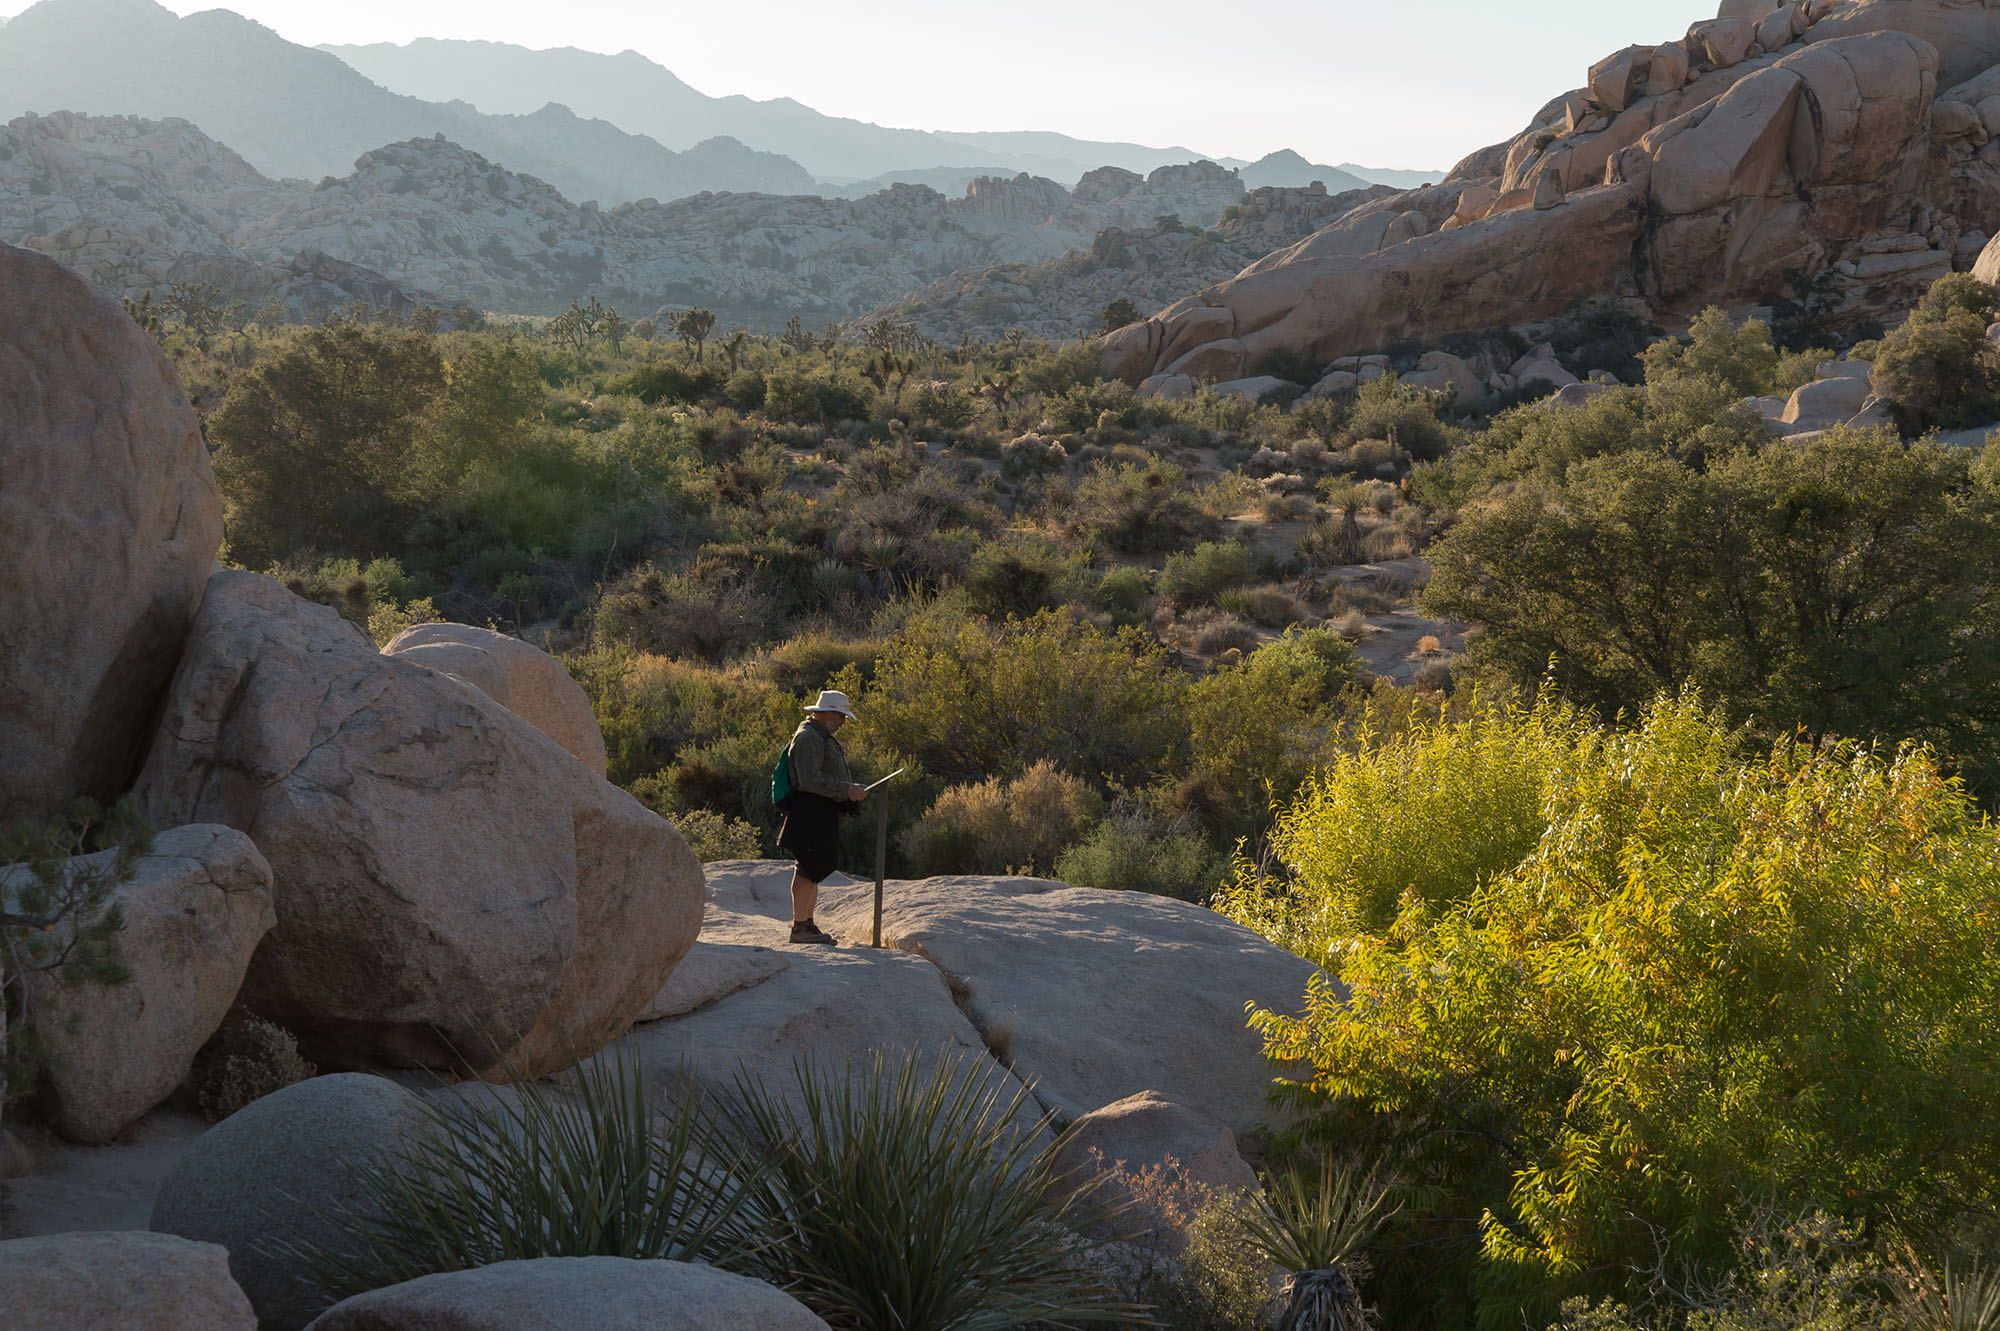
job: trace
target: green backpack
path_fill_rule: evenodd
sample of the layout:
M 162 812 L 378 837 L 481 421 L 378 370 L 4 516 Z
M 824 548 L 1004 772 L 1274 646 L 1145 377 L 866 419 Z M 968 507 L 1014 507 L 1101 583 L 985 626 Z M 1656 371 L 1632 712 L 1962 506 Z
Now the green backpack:
M 770 779 L 771 801 L 774 808 L 782 813 L 790 810 L 794 793 L 791 778 L 791 745 L 789 741 L 782 750 L 772 770 Z

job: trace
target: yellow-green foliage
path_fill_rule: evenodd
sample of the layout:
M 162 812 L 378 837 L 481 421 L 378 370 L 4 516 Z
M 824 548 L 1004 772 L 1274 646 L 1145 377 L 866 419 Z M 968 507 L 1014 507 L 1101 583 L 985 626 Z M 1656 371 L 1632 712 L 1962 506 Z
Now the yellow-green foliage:
M 1425 1211 L 1431 1224 L 1479 1215 L 1480 1320 L 1489 1326 L 1548 1316 L 1564 1294 L 1617 1295 L 1664 1241 L 1695 1264 L 1727 1262 L 1731 1205 L 1751 1198 L 1800 1214 L 1814 1207 L 1929 1246 L 2000 1196 L 2000 839 L 1922 749 L 1890 756 L 1843 744 L 1743 755 L 1729 726 L 1689 697 L 1656 701 L 1629 732 L 1605 731 L 1578 714 L 1545 707 L 1429 729 L 1334 769 L 1285 820 L 1281 851 L 1302 873 L 1298 910 L 1315 920 L 1273 932 L 1330 961 L 1339 979 L 1314 985 L 1302 1017 L 1258 1013 L 1271 1054 L 1309 1064 L 1311 1089 L 1401 1123 L 1412 1151 L 1450 1152 L 1456 1164 Z M 1408 890 L 1387 927 L 1369 912 L 1400 875 Z
M 1466 715 L 1419 718 L 1403 732 L 1375 739 L 1364 733 L 1355 751 L 1332 754 L 1329 766 L 1311 778 L 1271 831 L 1271 847 L 1290 872 L 1288 881 L 1261 881 L 1247 871 L 1215 907 L 1301 955 L 1325 961 L 1357 932 L 1385 930 L 1407 902 L 1425 909 L 1442 909 L 1464 899 L 1476 886 L 1513 869 L 1534 846 L 1544 827 L 1543 800 L 1548 781 L 1578 743 L 1595 741 L 1570 710 L 1545 698 L 1531 709 L 1473 707 Z

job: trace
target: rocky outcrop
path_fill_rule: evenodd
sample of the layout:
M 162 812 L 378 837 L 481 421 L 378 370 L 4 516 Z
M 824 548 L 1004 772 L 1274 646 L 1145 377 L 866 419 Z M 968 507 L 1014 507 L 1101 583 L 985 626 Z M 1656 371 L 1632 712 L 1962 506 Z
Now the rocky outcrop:
M 170 1094 L 187 1076 L 195 1056 L 232 1006 L 256 945 L 273 927 L 270 867 L 243 833 L 220 826 L 177 827 L 157 836 L 150 853 L 135 862 L 131 879 L 112 895 L 125 920 L 117 944 L 132 978 L 111 987 L 63 985 L 54 975 L 30 977 L 30 1011 L 48 1052 L 46 1119 L 66 1137 L 85 1143 L 106 1142 Z M 76 873 L 103 872 L 115 852 L 105 851 L 76 861 Z
M 1211 229 L 1163 228 L 1146 216 L 1132 230 L 1116 224 L 1098 232 L 1089 244 L 1050 262 L 964 271 L 915 290 L 853 321 L 857 329 L 883 318 L 915 326 L 922 335 L 953 343 L 963 336 L 997 342 L 1012 329 L 1058 341 L 1096 332 L 1106 305 L 1122 297 L 1133 301 L 1143 314 L 1169 305 L 1188 290 L 1225 279 L 1275 250 L 1291 245 L 1354 211 L 1395 192 L 1381 185 L 1335 196 L 1314 188 L 1264 188 L 1244 194 Z M 1075 193 L 1082 199 L 1092 183 L 1088 176 Z
M 0 1242 L 0 1288 L 8 1331 L 257 1331 L 258 1322 L 247 1297 L 230 1277 L 227 1252 L 221 1246 L 146 1232 L 69 1233 Z
M 798 1301 L 763 1282 L 710 1267 L 673 1261 L 585 1257 L 500 1262 L 473 1270 L 440 1273 L 353 1297 L 336 1305 L 311 1323 L 311 1331 L 569 1331 L 586 1315 L 592 1331 L 706 1331 L 722 1327 L 755 1328 L 759 1331 L 825 1331 L 826 1324 Z
M 321 1066 L 454 1066 L 491 1076 L 546 1073 L 618 1034 L 655 997 L 700 927 L 700 866 L 672 827 L 596 775 L 519 717 L 467 685 L 379 652 L 340 618 L 256 574 L 216 573 L 138 789 L 144 809 L 157 823 L 215 822 L 247 831 L 273 866 L 278 924 L 253 958 L 241 998 L 248 1008 L 295 1031 L 306 1054 Z
M 326 1300 L 289 1271 L 268 1246 L 276 1242 L 334 1242 L 340 1235 L 332 1216 L 344 1211 L 367 1215 L 374 1205 L 351 1171 L 361 1162 L 381 1159 L 420 1137 L 430 1123 L 417 1096 L 383 1077 L 354 1073 L 316 1077 L 260 1098 L 210 1129 L 178 1161 L 161 1184 L 151 1217 L 151 1230 L 227 1249 L 229 1272 L 249 1300 L 264 1331 L 297 1331 L 324 1309 Z
M 1321 234 L 1108 339 L 1103 364 L 1132 383 L 1199 364 L 1202 379 L 1236 378 L 1260 356 L 1276 350 L 1326 360 L 1403 337 L 1433 342 L 1447 334 L 1552 317 L 1574 298 L 1643 297 L 1658 317 L 1680 316 L 1709 304 L 1748 305 L 1786 295 L 1787 272 L 1832 272 L 1845 302 L 1834 318 L 1854 321 L 1908 306 L 1934 278 L 1972 263 L 1977 247 L 1965 241 L 2000 212 L 2000 149 L 1990 151 L 1984 108 L 2000 87 L 2000 10 L 1959 0 L 1809 0 L 1696 24 L 1680 42 L 1624 49 L 1591 68 L 1586 87 L 1552 100 L 1520 137 L 1466 159 L 1445 184 L 1454 205 L 1433 234 L 1382 232 L 1377 249 Z M 1382 206 L 1405 209 L 1428 192 L 1418 191 Z
M 584 690 L 556 659 L 519 638 L 468 625 L 432 622 L 406 629 L 382 649 L 384 654 L 460 678 L 541 731 L 600 777 L 606 775 L 607 759 L 603 736 Z
M 107 803 L 128 789 L 221 540 L 221 503 L 197 423 L 173 365 L 115 302 L 44 256 L 0 245 L 0 450 L 0 549 L 7 551 L 6 591 L 0 601 L 0 821 L 48 817 L 82 794 Z

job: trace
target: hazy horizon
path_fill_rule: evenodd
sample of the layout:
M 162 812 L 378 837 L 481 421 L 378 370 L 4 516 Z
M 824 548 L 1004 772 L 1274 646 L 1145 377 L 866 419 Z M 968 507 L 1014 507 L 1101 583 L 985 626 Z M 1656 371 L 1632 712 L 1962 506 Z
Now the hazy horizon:
M 1444 170 L 1469 152 L 1512 134 L 1547 100 L 1581 83 L 1590 63 L 1628 44 L 1675 39 L 1693 21 L 1714 16 L 1716 0 L 1666 0 L 1641 12 L 1574 13 L 1568 5 L 1498 6 L 1473 0 L 1420 0 L 1397 7 L 1295 0 L 1248 0 L 1229 13 L 1229 28 L 1249 36 L 1233 44 L 1210 6 L 1167 0 L 1134 21 L 1129 5 L 1022 0 L 1005 30 L 941 16 L 936 7 L 907 0 L 875 0 L 864 19 L 799 0 L 768 0 L 752 9 L 721 6 L 676 13 L 616 0 L 575 0 L 558 8 L 516 0 L 356 0 L 337 6 L 282 0 L 165 0 L 175 14 L 229 8 L 304 46 L 408 42 L 420 37 L 495 41 L 534 48 L 571 46 L 607 54 L 633 48 L 705 94 L 794 99 L 822 113 L 901 128 L 958 132 L 1040 130 L 1253 160 L 1285 147 L 1323 164 L 1353 162 L 1379 169 Z M 0 0 L 0 18 L 30 9 L 27 0 Z

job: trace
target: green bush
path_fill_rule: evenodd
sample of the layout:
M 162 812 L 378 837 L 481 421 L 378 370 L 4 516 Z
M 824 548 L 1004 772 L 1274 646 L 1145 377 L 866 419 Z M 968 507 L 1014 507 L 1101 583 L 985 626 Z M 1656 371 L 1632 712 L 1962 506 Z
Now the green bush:
M 669 819 L 687 842 L 698 860 L 704 863 L 728 860 L 751 860 L 763 858 L 766 852 L 758 828 L 746 821 L 721 814 L 709 809 L 697 809 L 673 815 Z
M 1335 980 L 1312 984 L 1303 1017 L 1257 1014 L 1272 1056 L 1310 1062 L 1309 1088 L 1335 1116 L 1363 1111 L 1436 1189 L 1409 1219 L 1439 1256 L 1476 1253 L 1473 1271 L 1434 1267 L 1413 1280 L 1473 1290 L 1483 1326 L 1548 1318 L 1562 1296 L 1627 1297 L 1665 1235 L 1696 1269 L 1728 1270 L 1740 1208 L 1760 1202 L 1796 1215 L 1818 1209 L 1934 1253 L 2000 1193 L 2000 950 L 1988 922 L 2000 896 L 2000 843 L 1964 794 L 1920 749 L 1891 756 L 1838 743 L 1739 756 L 1740 733 L 1692 699 L 1659 700 L 1625 733 L 1557 708 L 1489 711 L 1463 727 L 1435 727 L 1336 768 L 1283 817 L 1276 840 L 1297 877 L 1288 895 L 1246 885 L 1233 913 L 1333 967 Z
M 1129 812 L 1110 815 L 1059 856 L 1052 876 L 1070 885 L 1101 890 L 1146 892 L 1192 902 L 1207 902 L 1227 876 L 1227 860 L 1198 836 L 1174 831 L 1142 813 Z
M 301 1055 L 294 1037 L 281 1027 L 251 1015 L 238 1024 L 225 1024 L 198 1053 L 191 1074 L 200 1111 L 211 1122 L 218 1122 L 256 1100 L 316 1075 L 318 1069 Z
M 1415 461 L 1433 461 L 1445 455 L 1463 437 L 1461 432 L 1441 419 L 1437 402 L 1426 394 L 1403 388 L 1386 376 L 1361 385 L 1345 428 L 1350 437 L 1359 440 L 1381 439 L 1391 441 Z
M 1219 524 L 1196 506 L 1183 471 L 1157 459 L 1145 464 L 1095 465 L 1077 486 L 1070 517 L 1072 533 L 1084 539 L 1101 539 L 1112 548 L 1131 555 L 1177 549 L 1214 532 Z
M 2000 292 L 1969 274 L 1954 274 L 1938 280 L 1902 326 L 1884 337 L 1874 360 L 1873 385 L 1888 401 L 1900 427 L 1908 434 L 1980 424 L 2000 417 L 2000 349 L 1985 333 L 2000 312 Z
M 1047 538 L 1028 534 L 1014 534 L 981 545 L 973 556 L 963 581 L 971 609 L 989 618 L 1022 617 L 1087 599 L 1088 563 Z
M 1670 338 L 1655 342 L 1642 354 L 1649 383 L 1680 375 L 1704 378 L 1725 384 L 1738 396 L 1760 396 L 1775 392 L 1779 353 L 1772 343 L 1768 324 L 1751 318 L 1738 327 L 1724 310 L 1713 306 L 1706 308 L 1692 323 L 1687 343 Z
M 1220 542 L 1204 542 L 1187 551 L 1169 556 L 1160 577 L 1160 591 L 1169 601 L 1184 607 L 1215 603 L 1222 593 L 1239 588 L 1255 580 L 1258 572 L 1257 561 L 1250 550 L 1234 539 Z

